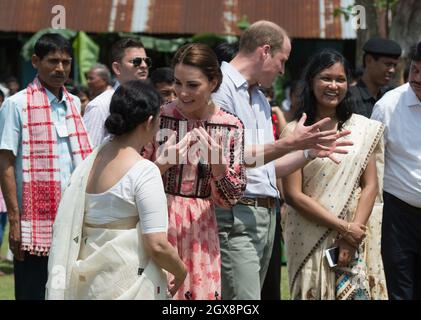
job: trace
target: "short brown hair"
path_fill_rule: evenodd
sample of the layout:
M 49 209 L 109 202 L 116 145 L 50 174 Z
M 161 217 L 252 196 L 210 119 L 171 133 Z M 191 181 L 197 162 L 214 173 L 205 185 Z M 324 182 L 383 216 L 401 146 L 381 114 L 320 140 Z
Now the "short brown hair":
M 125 50 L 128 48 L 137 48 L 144 49 L 144 46 L 142 42 L 134 39 L 132 38 L 124 38 L 119 40 L 112 45 L 111 52 L 111 63 L 116 62 L 121 62 L 124 56 Z
M 257 48 L 264 45 L 268 45 L 271 47 L 270 52 L 272 56 L 278 51 L 282 50 L 284 41 L 288 36 L 285 30 L 276 24 L 269 21 L 262 20 L 254 23 L 244 32 L 240 39 L 239 50 L 247 54 L 254 52 Z
M 193 43 L 191 44 L 187 44 L 181 47 L 176 53 L 172 61 L 173 69 L 178 64 L 183 64 L 199 68 L 206 76 L 209 81 L 217 80 L 217 84 L 213 92 L 217 91 L 222 81 L 222 75 L 216 55 L 210 47 L 204 44 L 198 43 Z

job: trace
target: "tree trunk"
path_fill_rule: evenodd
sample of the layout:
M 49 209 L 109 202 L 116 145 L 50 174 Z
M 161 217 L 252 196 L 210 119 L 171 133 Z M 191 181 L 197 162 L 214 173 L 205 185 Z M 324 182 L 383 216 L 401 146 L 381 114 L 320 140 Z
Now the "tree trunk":
M 410 47 L 415 44 L 421 41 L 421 33 L 418 31 L 421 30 L 421 2 L 418 0 L 400 0 L 397 4 L 393 17 L 390 32 L 390 38 L 398 42 L 402 48 L 403 52 L 403 59 L 399 65 L 397 73 L 397 84 L 403 83 L 403 71 L 408 65 L 409 61 L 407 57 Z
M 378 23 L 377 25 L 378 17 L 376 9 L 373 0 L 356 0 L 354 5 L 360 5 L 365 8 L 366 16 L 366 29 L 358 29 L 357 32 L 356 55 L 356 65 L 362 66 L 362 60 L 363 52 L 362 48 L 365 42 L 372 37 L 378 35 Z
M 402 0 L 398 2 L 392 21 L 390 32 L 390 38 L 398 42 L 401 46 L 403 50 L 404 56 L 406 56 L 410 47 L 415 44 L 421 41 L 421 1 L 417 0 Z

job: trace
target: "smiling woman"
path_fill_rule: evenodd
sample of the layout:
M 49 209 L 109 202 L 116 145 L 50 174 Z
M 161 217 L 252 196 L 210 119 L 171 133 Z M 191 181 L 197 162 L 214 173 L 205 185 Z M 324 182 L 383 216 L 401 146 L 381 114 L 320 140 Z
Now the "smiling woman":
M 178 250 L 179 255 L 188 268 L 188 276 L 175 297 L 177 299 L 221 299 L 221 262 L 217 223 L 215 213 L 215 206 L 232 207 L 242 195 L 246 185 L 245 169 L 243 161 L 243 125 L 239 118 L 224 111 L 212 102 L 211 93 L 217 90 L 222 80 L 222 75 L 215 55 L 210 48 L 202 44 L 189 44 L 179 49 L 173 60 L 175 75 L 175 89 L 178 99 L 161 107 L 161 128 L 171 133 L 167 142 L 163 143 L 158 135 L 154 143 L 145 148 L 144 156 L 154 160 L 160 169 L 163 176 L 165 190 L 167 195 L 169 219 L 168 239 Z M 165 158 L 161 150 L 165 150 L 176 155 L 172 158 Z
M 313 82 L 314 94 L 316 98 L 319 116 L 331 116 L 335 117 L 336 107 L 346 96 L 348 85 L 344 67 L 341 63 L 338 62 L 322 71 L 314 78 Z
M 288 205 L 285 212 L 284 227 L 284 236 L 286 243 L 290 291 L 292 299 L 383 299 L 387 297 L 382 263 L 380 256 L 379 238 L 381 225 L 382 197 L 377 191 L 381 190 L 383 149 L 382 138 L 384 126 L 380 123 L 351 113 L 351 102 L 348 88 L 350 76 L 344 57 L 338 52 L 331 50 L 323 50 L 311 58 L 303 74 L 303 93 L 298 100 L 299 108 L 295 119 L 283 132 L 283 136 L 290 135 L 304 111 L 308 114 L 307 126 L 327 117 L 332 119 L 331 123 L 320 128 L 321 131 L 333 129 L 352 131 L 348 138 L 354 142 L 347 155 L 339 155 L 341 161 L 337 164 L 318 158 L 312 160 L 302 170 L 298 170 L 283 179 L 285 199 Z M 334 246 L 339 247 L 339 251 L 337 269 L 330 268 L 324 255 L 325 251 Z M 354 260 L 356 251 L 360 255 Z

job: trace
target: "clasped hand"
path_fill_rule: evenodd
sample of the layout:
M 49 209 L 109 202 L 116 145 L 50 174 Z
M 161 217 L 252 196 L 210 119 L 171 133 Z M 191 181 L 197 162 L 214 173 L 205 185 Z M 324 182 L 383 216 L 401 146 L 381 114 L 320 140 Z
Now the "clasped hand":
M 196 164 L 199 162 L 218 165 L 226 165 L 226 160 L 224 154 L 222 135 L 217 133 L 213 139 L 202 126 L 194 129 L 186 134 L 177 144 L 176 142 L 177 132 L 172 133 L 165 144 L 160 147 L 157 156 L 156 163 L 163 165 L 168 165 L 172 166 L 178 164 Z

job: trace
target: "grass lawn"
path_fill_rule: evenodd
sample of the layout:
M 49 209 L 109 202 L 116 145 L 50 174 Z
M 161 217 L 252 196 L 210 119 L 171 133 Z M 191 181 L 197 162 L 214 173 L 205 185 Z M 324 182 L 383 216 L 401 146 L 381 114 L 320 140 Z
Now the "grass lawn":
M 287 268 L 286 266 L 282 266 L 281 273 L 281 300 L 289 300 L 290 298 L 288 283 L 288 275 Z
M 0 263 L 0 270 L 7 274 L 4 276 L 0 276 L 0 300 L 14 300 L 14 287 L 13 270 L 13 266 L 12 262 L 2 260 Z M 6 233 L 4 237 L 3 242 L 0 253 L 0 257 L 6 257 L 7 253 L 8 244 L 8 224 L 6 228 Z

